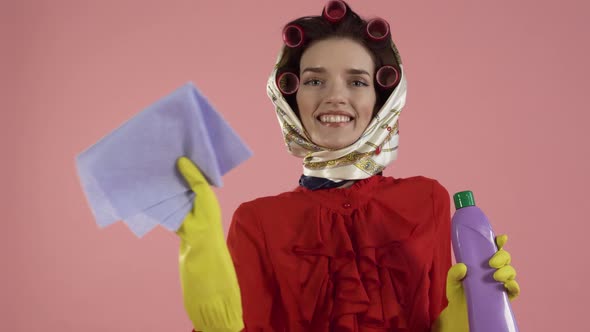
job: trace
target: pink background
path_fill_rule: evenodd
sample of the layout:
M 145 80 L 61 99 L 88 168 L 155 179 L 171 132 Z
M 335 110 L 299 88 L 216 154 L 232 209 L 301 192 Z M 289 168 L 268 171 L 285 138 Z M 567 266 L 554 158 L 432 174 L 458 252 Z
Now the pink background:
M 273 108 L 265 93 L 265 83 L 281 44 L 280 32 L 284 23 L 299 16 L 320 13 L 324 1 L 167 1 L 165 5 L 147 1 L 34 1 L 1 1 L 0 14 L 0 95 L 2 170 L 0 253 L 0 331 L 190 331 L 190 324 L 183 310 L 177 267 L 177 237 L 161 228 L 138 240 L 121 222 L 100 231 L 95 224 L 75 175 L 74 156 L 148 105 L 190 79 L 195 82 L 254 151 L 256 156 L 225 177 L 225 187 L 217 190 L 226 226 L 239 203 L 264 195 L 275 194 L 296 186 L 301 162 L 285 152 Z M 584 331 L 589 297 L 587 251 L 589 225 L 586 212 L 589 162 L 586 128 L 590 119 L 587 102 L 589 69 L 588 24 L 588 1 L 459 1 L 350 1 L 351 7 L 364 16 L 380 15 L 389 21 L 406 67 L 409 84 L 408 102 L 401 118 L 400 158 L 385 173 L 397 177 L 420 175 L 436 178 L 452 192 L 471 188 L 499 234 L 506 233 L 523 294 L 513 305 L 521 331 Z

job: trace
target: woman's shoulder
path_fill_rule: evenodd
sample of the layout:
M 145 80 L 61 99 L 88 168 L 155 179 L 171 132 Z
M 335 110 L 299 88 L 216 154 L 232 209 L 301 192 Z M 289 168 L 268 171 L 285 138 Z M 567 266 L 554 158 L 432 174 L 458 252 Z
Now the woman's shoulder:
M 235 210 L 232 222 L 263 229 L 280 225 L 284 227 L 296 225 L 302 220 L 310 218 L 325 208 L 344 214 L 349 213 L 350 207 L 361 206 L 371 207 L 371 210 L 381 209 L 383 213 L 391 213 L 407 216 L 410 221 L 413 215 L 422 213 L 436 207 L 443 207 L 450 204 L 448 193 L 446 189 L 438 180 L 424 176 L 415 176 L 404 178 L 396 178 L 389 176 L 374 176 L 367 179 L 360 180 L 350 187 L 342 189 L 333 188 L 312 191 L 301 187 L 274 195 L 259 197 L 243 203 Z
M 447 192 L 447 189 L 441 184 L 439 180 L 421 175 L 414 176 L 403 178 L 396 178 L 384 175 L 377 189 L 384 190 L 405 191 L 415 193 L 421 193 L 426 194 L 433 193 L 437 194 Z
M 291 191 L 283 192 L 278 194 L 259 197 L 252 199 L 252 200 L 241 203 L 237 210 L 255 211 L 259 211 L 274 207 L 285 205 L 289 205 L 306 200 L 306 195 L 302 195 L 295 190 Z
M 403 178 L 384 177 L 371 191 L 372 200 L 384 204 L 394 206 L 400 209 L 422 209 L 427 206 L 432 206 L 433 202 L 445 202 L 449 201 L 449 195 L 447 189 L 436 179 L 420 175 Z
M 403 178 L 376 175 L 366 179 L 360 180 L 348 188 L 341 189 L 335 188 L 318 190 L 314 191 L 299 187 L 292 190 L 273 195 L 259 197 L 243 203 L 239 207 L 237 211 L 275 211 L 292 207 L 311 206 L 311 205 L 320 204 L 322 200 L 329 200 L 341 195 L 349 195 L 378 196 L 387 197 L 388 194 L 393 193 L 404 195 L 429 197 L 443 195 L 448 195 L 446 188 L 436 179 L 423 176 L 414 176 Z

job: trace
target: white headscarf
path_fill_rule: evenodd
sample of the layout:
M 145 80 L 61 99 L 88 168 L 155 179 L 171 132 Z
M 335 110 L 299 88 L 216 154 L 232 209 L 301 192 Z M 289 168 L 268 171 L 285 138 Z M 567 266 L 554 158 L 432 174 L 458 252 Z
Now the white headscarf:
M 398 62 L 401 73 L 400 81 L 359 139 L 351 145 L 341 149 L 333 150 L 319 146 L 312 142 L 298 117 L 289 105 L 281 93 L 276 82 L 276 76 L 279 68 L 276 64 L 267 82 L 267 94 L 275 106 L 276 114 L 279 121 L 287 148 L 292 155 L 303 158 L 303 174 L 307 176 L 321 177 L 337 182 L 347 180 L 355 180 L 367 178 L 380 172 L 397 158 L 397 151 L 399 142 L 398 119 L 406 100 L 406 79 L 397 49 L 391 41 L 391 47 Z M 283 56 L 282 49 L 277 59 L 277 65 Z

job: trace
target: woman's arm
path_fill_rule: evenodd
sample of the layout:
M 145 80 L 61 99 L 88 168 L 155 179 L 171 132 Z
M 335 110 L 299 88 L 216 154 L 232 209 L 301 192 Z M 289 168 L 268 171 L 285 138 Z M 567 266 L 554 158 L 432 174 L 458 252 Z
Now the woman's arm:
M 281 303 L 277 284 L 266 245 L 265 235 L 261 227 L 260 222 L 253 209 L 247 204 L 242 204 L 234 214 L 227 241 L 229 250 L 233 260 L 241 291 L 245 331 L 279 331 L 284 322 L 281 312 Z
M 451 233 L 450 227 L 451 223 L 450 202 L 450 197 L 448 192 L 439 182 L 434 182 L 432 193 L 433 214 L 436 225 L 433 239 L 434 249 L 431 269 L 429 273 L 430 280 L 429 299 L 429 315 L 431 324 L 436 320 L 442 311 L 447 306 L 446 287 L 447 272 L 451 266 L 452 262 L 451 257 L 451 243 L 450 239 Z

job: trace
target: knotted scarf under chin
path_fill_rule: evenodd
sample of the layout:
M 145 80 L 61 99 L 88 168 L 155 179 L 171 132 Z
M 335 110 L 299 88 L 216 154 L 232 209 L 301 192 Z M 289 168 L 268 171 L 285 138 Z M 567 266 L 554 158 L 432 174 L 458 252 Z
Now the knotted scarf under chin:
M 304 187 L 310 190 L 327 189 L 332 188 L 336 188 L 344 184 L 347 181 L 342 181 L 336 182 L 325 178 L 310 176 L 302 175 L 299 180 L 299 185 Z

